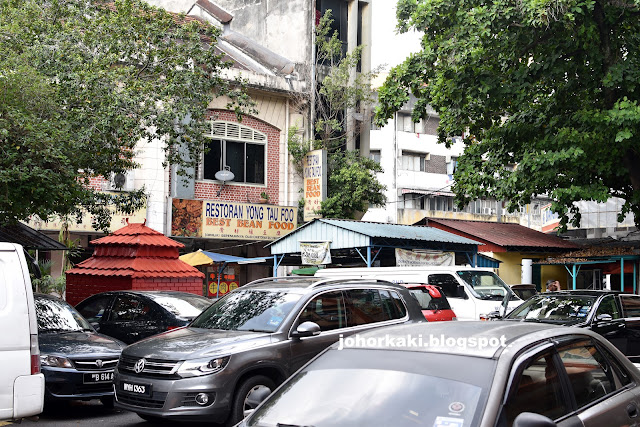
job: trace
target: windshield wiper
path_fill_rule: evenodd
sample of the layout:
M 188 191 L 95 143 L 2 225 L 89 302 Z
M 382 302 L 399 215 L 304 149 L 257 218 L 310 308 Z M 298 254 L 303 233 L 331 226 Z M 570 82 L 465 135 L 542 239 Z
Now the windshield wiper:
M 292 424 L 278 423 L 277 422 L 276 427 L 315 427 L 311 425 L 304 425 Z
M 253 329 L 236 329 L 239 331 L 244 331 L 257 332 L 266 333 L 270 333 L 272 332 L 267 330 Z

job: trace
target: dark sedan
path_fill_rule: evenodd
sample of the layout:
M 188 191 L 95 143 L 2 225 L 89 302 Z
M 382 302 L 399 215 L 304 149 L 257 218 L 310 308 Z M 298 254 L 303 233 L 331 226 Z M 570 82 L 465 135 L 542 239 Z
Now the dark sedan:
M 508 314 L 503 320 L 543 323 L 588 328 L 602 335 L 634 362 L 640 362 L 640 296 L 612 291 L 573 290 L 568 291 L 551 292 L 539 294 L 531 298 Z
M 38 326 L 38 336 L 42 371 L 45 377 L 45 398 L 47 402 L 63 400 L 82 400 L 99 399 L 107 406 L 113 406 L 113 372 L 125 343 L 97 333 L 91 326 L 71 305 L 53 296 L 37 294 L 34 296 Z
M 205 309 L 211 305 L 212 301 L 202 296 L 184 292 L 164 291 L 112 291 L 93 295 L 76 305 L 76 309 L 101 333 L 118 339 L 126 343 L 130 344 L 150 336 L 187 325 Z

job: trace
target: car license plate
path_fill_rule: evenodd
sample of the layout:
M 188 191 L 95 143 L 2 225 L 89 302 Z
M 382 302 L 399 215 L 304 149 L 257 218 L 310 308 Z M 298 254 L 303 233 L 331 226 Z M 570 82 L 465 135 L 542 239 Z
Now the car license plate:
M 108 371 L 110 372 L 90 373 L 85 373 L 83 377 L 83 384 L 104 383 L 109 383 L 113 381 L 114 377 L 114 371 Z
M 122 381 L 120 384 L 120 390 L 126 393 L 134 394 L 136 395 L 151 396 L 151 385 L 147 384 L 131 383 Z

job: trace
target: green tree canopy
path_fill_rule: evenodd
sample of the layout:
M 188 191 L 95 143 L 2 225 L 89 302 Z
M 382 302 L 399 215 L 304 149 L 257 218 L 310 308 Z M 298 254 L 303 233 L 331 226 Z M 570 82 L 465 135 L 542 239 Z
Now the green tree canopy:
M 89 186 L 91 177 L 107 177 L 133 168 L 137 144 L 163 136 L 167 163 L 192 166 L 199 157 L 205 110 L 214 93 L 230 95 L 236 102 L 236 112 L 249 101 L 240 90 L 223 80 L 220 73 L 226 66 L 213 48 L 218 34 L 215 28 L 150 6 L 138 0 L 118 0 L 114 2 L 71 0 L 0 0 L 0 223 L 22 220 L 34 214 L 44 219 L 54 215 L 69 217 L 85 209 L 96 216 L 97 226 L 104 229 L 110 216 L 107 205 L 112 204 L 122 211 L 130 213 L 144 203 L 143 191 L 111 195 L 95 191 Z
M 604 201 L 611 197 L 622 197 L 625 201 L 619 220 L 628 212 L 633 212 L 637 225 L 640 219 L 640 6 L 638 0 L 497 0 L 489 2 L 477 0 L 399 0 L 397 13 L 400 31 L 416 30 L 424 33 L 421 50 L 393 69 L 379 94 L 381 104 L 376 113 L 378 123 L 382 124 L 408 100 L 408 94 L 413 93 L 419 100 L 413 119 L 424 115 L 427 104 L 433 106 L 440 115 L 439 141 L 447 143 L 452 136 L 465 135 L 465 153 L 459 159 L 454 188 L 459 206 L 476 198 L 489 197 L 507 201 L 510 210 L 527 203 L 536 195 L 547 195 L 553 200 L 551 209 L 560 214 L 562 227 L 570 220 L 577 226 L 581 217 L 574 202 L 582 200 Z

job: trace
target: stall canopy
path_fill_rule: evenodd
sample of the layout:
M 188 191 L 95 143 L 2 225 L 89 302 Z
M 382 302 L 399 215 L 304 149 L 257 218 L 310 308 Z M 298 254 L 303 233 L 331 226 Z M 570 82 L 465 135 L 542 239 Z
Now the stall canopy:
M 371 267 L 377 256 L 382 248 L 390 248 L 415 249 L 456 252 L 465 254 L 470 265 L 477 266 L 477 249 L 479 242 L 441 230 L 432 227 L 401 225 L 349 220 L 326 219 L 316 219 L 264 247 L 269 247 L 274 258 L 274 272 L 284 257 L 301 253 L 300 242 L 330 242 L 329 249 L 334 251 L 354 249 L 367 267 Z

